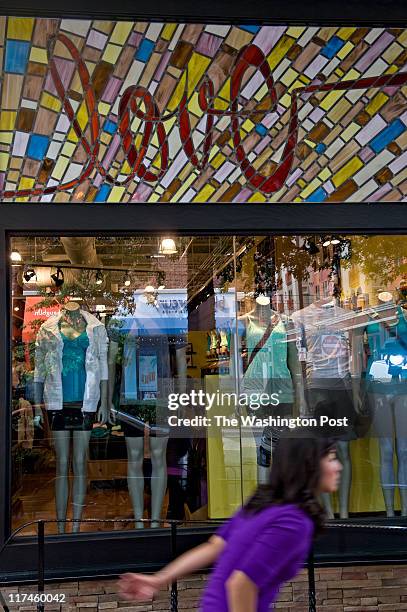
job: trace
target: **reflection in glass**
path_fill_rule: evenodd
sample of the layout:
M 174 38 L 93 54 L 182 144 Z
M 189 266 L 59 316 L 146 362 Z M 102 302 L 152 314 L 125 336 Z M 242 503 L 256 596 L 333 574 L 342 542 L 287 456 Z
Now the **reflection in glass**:
M 165 526 L 166 519 L 195 520 L 226 517 L 239 507 L 258 482 L 266 482 L 277 442 L 300 425 L 315 420 L 315 434 L 334 436 L 344 468 L 339 493 L 322 499 L 330 517 L 407 515 L 407 243 L 403 236 L 171 236 L 171 246 L 160 236 L 97 237 L 15 237 L 10 247 L 21 255 L 21 261 L 10 261 L 12 288 L 12 508 L 13 528 L 36 517 L 56 520 L 49 533 L 95 529 L 128 529 Z M 81 518 L 112 519 L 112 524 L 80 524 Z M 63 525 L 64 518 L 73 519 L 72 527 Z M 173 416 L 178 425 L 169 424 L 169 416 Z

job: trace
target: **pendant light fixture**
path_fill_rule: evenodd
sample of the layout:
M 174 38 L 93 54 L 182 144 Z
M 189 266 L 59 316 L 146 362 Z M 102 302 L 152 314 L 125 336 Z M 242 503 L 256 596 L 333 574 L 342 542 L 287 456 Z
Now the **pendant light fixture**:
M 336 236 L 327 236 L 324 241 L 323 243 L 323 247 L 326 247 L 330 245 L 336 245 L 340 244 L 341 240 Z
M 22 257 L 19 251 L 15 249 L 11 251 L 10 258 L 13 263 L 18 263 L 22 262 Z
M 175 242 L 172 238 L 163 238 L 161 242 L 159 250 L 159 254 L 160 253 L 164 255 L 171 255 L 177 253 L 177 250 Z
M 256 297 L 256 301 L 259 305 L 264 306 L 266 306 L 270 304 L 270 297 L 265 295 L 266 294 L 260 294 Z

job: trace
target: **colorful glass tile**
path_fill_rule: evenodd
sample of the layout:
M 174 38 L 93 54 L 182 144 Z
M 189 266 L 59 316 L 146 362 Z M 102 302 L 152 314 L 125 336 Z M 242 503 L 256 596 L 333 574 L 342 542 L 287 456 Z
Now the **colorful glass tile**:
M 6 44 L 5 59 L 5 72 L 8 72 L 20 74 L 24 74 L 26 70 L 30 46 L 29 42 L 13 40 L 7 40 Z
M 27 151 L 27 156 L 38 160 L 42 160 L 45 156 L 49 143 L 49 138 L 45 136 L 36 134 L 32 134 L 29 139 Z
M 154 47 L 154 42 L 150 40 L 146 39 L 144 39 L 141 43 L 135 55 L 135 58 L 145 63 L 149 60 L 153 51 Z

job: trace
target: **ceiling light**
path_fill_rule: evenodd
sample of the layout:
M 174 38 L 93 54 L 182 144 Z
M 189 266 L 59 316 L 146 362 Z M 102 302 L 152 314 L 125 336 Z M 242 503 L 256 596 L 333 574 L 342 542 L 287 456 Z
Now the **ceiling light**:
M 258 304 L 263 306 L 271 304 L 270 303 L 270 297 L 267 296 L 263 294 L 260 294 L 260 295 L 256 297 L 256 301 Z
M 97 270 L 95 277 L 95 282 L 97 285 L 101 285 L 102 284 L 104 279 L 103 280 L 103 275 L 101 271 L 102 270 Z
M 175 243 L 175 241 L 171 238 L 164 238 L 161 242 L 159 250 L 159 252 L 165 255 L 169 255 L 177 253 L 177 249 Z
M 336 245 L 340 243 L 340 240 L 336 237 L 335 237 L 331 239 L 331 244 Z
M 392 293 L 391 293 L 387 291 L 381 291 L 383 292 L 379 292 L 377 298 L 382 302 L 391 302 L 393 298 Z
M 19 251 L 17 250 L 13 250 L 10 255 L 11 262 L 18 263 L 22 261 L 22 257 Z
M 64 281 L 64 275 L 63 270 L 59 267 L 58 267 L 55 273 L 51 274 L 50 276 L 52 280 L 53 280 L 56 287 L 60 287 L 63 285 Z
M 127 272 L 124 277 L 124 285 L 127 287 L 131 285 L 131 279 L 129 273 Z
M 324 241 L 322 246 L 325 247 L 329 246 L 331 244 L 331 240 L 329 238 Z
M 25 271 L 24 272 L 23 277 L 26 283 L 34 282 L 33 280 L 35 276 L 35 281 L 36 279 L 36 274 L 35 270 L 31 267 L 27 267 Z

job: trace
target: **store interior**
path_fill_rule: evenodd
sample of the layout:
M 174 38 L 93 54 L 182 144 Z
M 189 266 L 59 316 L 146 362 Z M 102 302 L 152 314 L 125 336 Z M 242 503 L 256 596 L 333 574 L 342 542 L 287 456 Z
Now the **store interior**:
M 168 519 L 197 522 L 229 516 L 260 482 L 267 482 L 274 446 L 282 434 L 282 428 L 227 426 L 223 423 L 168 428 L 168 395 L 204 391 L 210 393 L 263 392 L 279 394 L 279 403 L 273 414 L 283 418 L 316 413 L 311 397 L 322 393 L 321 376 L 349 403 L 349 414 L 357 415 L 350 430 L 337 431 L 339 457 L 345 466 L 340 492 L 323 501 L 330 518 L 407 516 L 407 424 L 400 413 L 407 410 L 407 392 L 403 395 L 407 356 L 397 365 L 397 374 L 380 347 L 378 359 L 372 359 L 379 336 L 393 337 L 395 329 L 403 351 L 404 323 L 404 304 L 407 294 L 407 246 L 404 236 L 284 236 L 110 235 L 56 237 L 24 235 L 10 239 L 12 388 L 11 411 L 12 498 L 11 502 L 12 529 L 37 518 L 52 520 L 46 527 L 47 534 L 166 527 Z M 364 428 L 360 417 L 362 381 L 372 384 Z M 216 404 L 217 415 L 236 413 L 236 406 Z M 181 414 L 205 414 L 187 404 Z M 359 384 L 357 399 L 352 387 L 354 379 Z M 110 522 L 79 523 L 91 518 Z M 388 418 L 377 425 L 379 411 Z M 315 337 L 326 352 L 321 356 Z M 373 372 L 385 370 L 376 381 Z M 23 534 L 35 533 L 29 526 Z

